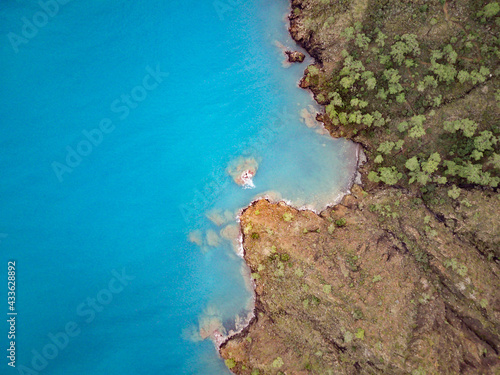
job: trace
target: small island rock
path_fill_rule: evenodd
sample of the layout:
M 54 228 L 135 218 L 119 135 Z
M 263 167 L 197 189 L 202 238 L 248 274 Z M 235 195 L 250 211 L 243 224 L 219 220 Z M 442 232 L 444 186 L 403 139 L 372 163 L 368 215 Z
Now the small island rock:
M 288 57 L 288 61 L 291 63 L 298 62 L 300 63 L 304 61 L 305 57 L 306 56 L 302 53 L 298 51 L 285 51 L 285 53 Z

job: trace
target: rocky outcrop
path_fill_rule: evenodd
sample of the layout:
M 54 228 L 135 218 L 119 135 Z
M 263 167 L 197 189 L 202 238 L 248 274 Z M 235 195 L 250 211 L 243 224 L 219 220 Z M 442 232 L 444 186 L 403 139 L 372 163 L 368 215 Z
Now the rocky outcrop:
M 255 317 L 245 331 L 222 344 L 220 353 L 234 373 L 251 375 L 264 374 L 500 374 L 500 332 L 500 204 L 498 189 L 462 184 L 450 194 L 451 184 L 430 184 L 425 186 L 403 182 L 389 186 L 367 178 L 368 173 L 376 167 L 373 159 L 384 134 L 402 133 L 397 129 L 372 127 L 367 131 L 332 122 L 326 112 L 316 117 L 324 123 L 332 135 L 354 139 L 363 145 L 370 159 L 361 169 L 363 188 L 356 185 L 342 203 L 319 214 L 261 200 L 253 203 L 241 216 L 244 256 L 256 285 Z M 320 104 L 328 105 L 335 94 L 330 91 L 331 78 L 341 59 L 341 51 L 350 45 L 340 33 L 348 26 L 361 27 L 364 22 L 370 22 L 366 30 L 382 29 L 393 37 L 408 33 L 408 19 L 418 26 L 411 31 L 427 37 L 425 49 L 451 39 L 451 20 L 457 25 L 475 17 L 477 13 L 466 1 L 460 0 L 455 3 L 424 5 L 396 2 L 389 6 L 365 0 L 326 2 L 319 0 L 292 0 L 290 31 L 292 37 L 316 59 L 316 63 L 306 69 L 301 87 L 310 89 Z M 443 156 L 451 151 L 442 142 L 442 119 L 448 119 L 459 114 L 498 123 L 498 112 L 490 90 L 500 90 L 495 75 L 482 87 L 447 86 L 449 92 L 458 92 L 430 109 L 426 132 L 434 135 L 416 147 L 422 154 L 433 142 L 440 145 Z M 392 117 L 414 116 L 413 109 L 407 100 L 404 110 L 387 113 Z M 401 159 L 412 146 L 408 138 L 400 151 L 383 157 Z M 434 27 L 439 20 L 430 17 L 430 8 L 438 19 L 443 13 L 442 27 Z M 334 87 L 347 96 L 352 89 Z M 404 157 L 401 170 L 406 173 Z M 405 85 L 414 86 L 409 78 Z M 350 39 L 353 44 L 364 42 Z
M 305 56 L 302 52 L 296 51 L 285 51 L 285 55 L 286 54 L 288 58 L 288 62 L 292 63 L 299 62 L 297 63 L 301 63 L 304 61 L 305 57 Z
M 241 218 L 244 237 L 245 258 L 256 284 L 256 303 L 255 318 L 243 334 L 231 339 L 221 347 L 221 355 L 235 365 L 231 371 L 238 374 L 493 374 L 500 369 L 499 353 L 500 349 L 500 300 L 498 293 L 500 267 L 493 261 L 488 262 L 472 245 L 463 243 L 437 218 L 432 215 L 422 206 L 415 206 L 412 198 L 394 188 L 372 195 L 355 186 L 352 195 L 346 196 L 341 204 L 318 215 L 310 211 L 300 211 L 283 204 L 272 204 L 265 200 L 257 201 L 245 210 Z M 408 212 L 405 218 L 395 212 Z

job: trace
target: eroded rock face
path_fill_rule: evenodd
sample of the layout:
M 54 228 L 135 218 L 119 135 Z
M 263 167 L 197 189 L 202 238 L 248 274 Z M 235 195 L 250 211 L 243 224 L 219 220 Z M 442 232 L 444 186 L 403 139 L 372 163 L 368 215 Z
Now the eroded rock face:
M 288 61 L 291 63 L 295 63 L 296 62 L 300 63 L 304 61 L 305 57 L 306 56 L 302 53 L 298 51 L 285 51 L 285 53 L 288 57 Z
M 263 374 L 493 374 L 500 369 L 498 354 L 500 347 L 500 300 L 498 295 L 500 267 L 495 261 L 488 262 L 472 244 L 462 242 L 437 218 L 420 205 L 413 205 L 413 197 L 402 194 L 396 189 L 381 190 L 369 195 L 356 186 L 341 204 L 318 215 L 310 211 L 299 211 L 281 203 L 274 204 L 264 200 L 257 201 L 242 214 L 241 223 L 244 234 L 245 259 L 256 282 L 256 318 L 242 334 L 229 340 L 221 349 L 222 358 L 234 360 L 237 365 L 231 370 L 237 374 L 250 374 L 257 369 Z M 489 203 L 498 206 L 496 198 Z

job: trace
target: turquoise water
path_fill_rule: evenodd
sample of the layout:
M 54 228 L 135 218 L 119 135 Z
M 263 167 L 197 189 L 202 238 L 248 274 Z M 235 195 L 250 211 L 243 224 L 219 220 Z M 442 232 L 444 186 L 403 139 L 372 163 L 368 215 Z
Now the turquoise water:
M 122 0 L 91 2 L 73 1 L 46 9 L 51 15 L 45 17 L 38 2 L 17 1 L 0 3 L 1 64 L 0 203 L 0 268 L 5 285 L 0 293 L 3 314 L 7 315 L 7 261 L 16 260 L 16 369 L 7 366 L 7 357 L 0 362 L 1 373 L 80 374 L 228 374 L 210 339 L 201 340 L 200 329 L 234 330 L 236 317 L 245 318 L 253 301 L 243 263 L 231 241 L 237 212 L 257 196 L 281 197 L 296 205 L 320 209 L 335 200 L 348 185 L 355 167 L 353 144 L 332 139 L 301 121 L 301 111 L 313 104 L 308 93 L 296 87 L 305 65 L 282 66 L 283 55 L 274 41 L 293 47 L 283 19 L 288 6 L 286 1 L 157 1 L 131 2 Z M 240 157 L 259 162 L 253 189 L 242 189 L 228 175 L 225 168 Z M 224 223 L 209 221 L 206 212 L 225 214 Z M 9 325 L 5 322 L 1 341 L 7 350 Z M 24 18 L 39 25 L 36 29 L 23 27 Z M 219 234 L 226 228 L 227 240 Z

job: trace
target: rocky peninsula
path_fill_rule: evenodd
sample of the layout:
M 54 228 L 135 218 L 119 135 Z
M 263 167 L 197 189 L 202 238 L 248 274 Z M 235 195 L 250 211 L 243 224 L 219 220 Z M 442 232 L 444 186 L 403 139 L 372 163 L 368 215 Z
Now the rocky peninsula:
M 489 1 L 416 1 L 410 2 L 354 0 L 343 1 L 291 0 L 290 33 L 317 61 L 306 70 L 300 86 L 311 90 L 318 102 L 326 107 L 318 117 L 333 137 L 346 137 L 362 145 L 368 161 L 360 170 L 363 184 L 354 186 L 341 203 L 318 214 L 263 200 L 252 203 L 241 215 L 244 255 L 255 282 L 256 303 L 255 316 L 246 329 L 223 343 L 219 351 L 234 374 L 500 374 L 500 196 L 498 192 L 500 165 L 500 71 L 499 56 L 500 4 Z

